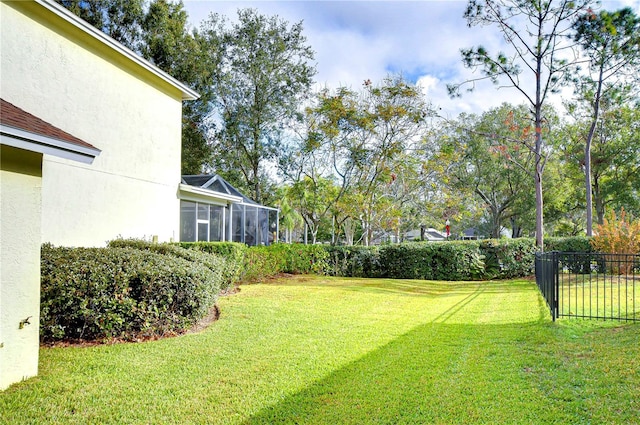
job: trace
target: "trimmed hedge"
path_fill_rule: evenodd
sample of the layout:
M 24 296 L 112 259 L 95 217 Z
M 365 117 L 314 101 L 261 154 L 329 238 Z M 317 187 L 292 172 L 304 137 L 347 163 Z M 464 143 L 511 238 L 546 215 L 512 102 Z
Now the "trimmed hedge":
M 532 239 L 505 239 L 501 240 L 433 242 L 415 242 L 374 247 L 340 246 L 326 248 L 329 253 L 329 265 L 328 274 L 339 276 L 364 277 L 379 277 L 409 279 L 450 280 L 469 280 L 523 277 L 534 273 L 535 243 Z
M 480 241 L 479 250 L 484 257 L 485 267 L 484 277 L 491 279 L 495 278 L 504 279 L 515 278 L 529 276 L 534 274 L 535 256 L 536 251 L 535 240 L 527 238 L 519 238 L 517 239 L 492 239 Z
M 379 262 L 382 268 L 381 277 L 407 279 L 447 280 L 449 281 L 482 279 L 484 275 L 484 263 L 476 243 L 462 242 L 423 242 L 406 244 L 388 245 L 380 248 L 380 258 Z
M 246 252 L 242 281 L 249 282 L 259 281 L 264 278 L 272 277 L 281 273 L 302 274 L 324 274 L 327 267 L 327 260 L 328 254 L 324 247 L 320 245 L 288 244 L 276 244 L 268 246 L 261 246 L 249 247 Z
M 156 244 L 140 240 L 118 240 L 110 241 L 108 248 L 56 248 L 49 244 L 43 245 L 41 259 L 41 333 L 43 341 L 66 339 L 81 339 L 92 340 L 110 338 L 133 339 L 182 332 L 205 315 L 214 304 L 220 290 L 229 288 L 238 281 L 257 281 L 282 273 L 306 274 L 310 273 L 355 277 L 443 280 L 469 280 L 525 277 L 533 274 L 536 248 L 533 239 L 509 239 L 472 241 L 426 242 L 386 245 L 379 247 L 276 244 L 270 246 L 248 247 L 242 244 L 225 242 L 198 242 L 174 244 Z M 589 238 L 549 238 L 545 240 L 547 250 L 578 252 L 591 252 Z M 576 262 L 573 267 L 577 272 L 590 266 Z
M 41 336 L 44 341 L 71 339 L 98 340 L 112 338 L 131 340 L 143 337 L 153 337 L 182 332 L 206 315 L 215 303 L 220 287 L 220 276 L 199 261 L 190 261 L 175 255 L 177 251 L 168 249 L 166 254 L 128 247 L 90 248 L 65 248 L 44 244 L 41 251 Z M 185 257 L 189 257 L 188 253 L 180 252 Z
M 242 279 L 244 271 L 245 259 L 248 248 L 245 244 L 233 242 L 179 242 L 179 246 L 190 250 L 201 251 L 209 254 L 213 254 L 221 257 L 225 259 L 226 263 L 223 270 L 223 282 L 222 289 L 226 290 Z
M 116 239 L 108 242 L 108 246 L 114 248 L 132 248 L 154 252 L 160 254 L 173 256 L 187 260 L 191 262 L 198 262 L 206 267 L 216 274 L 218 280 L 223 279 L 222 275 L 226 266 L 226 261 L 222 257 L 199 250 L 189 250 L 173 244 L 163 243 L 155 243 L 139 239 Z
M 325 248 L 328 254 L 326 274 L 334 276 L 355 277 L 381 277 L 382 271 L 380 264 L 380 256 L 378 247 L 374 246 L 369 247 L 363 246 L 327 246 Z
M 591 244 L 591 240 L 592 238 L 584 236 L 578 236 L 574 237 L 549 237 L 544 239 L 544 247 L 545 251 L 580 252 L 588 253 L 593 251 Z
M 327 260 L 329 256 L 325 246 L 319 245 L 289 244 L 275 244 L 268 247 L 269 250 L 282 259 L 280 272 L 295 274 L 324 274 L 328 266 Z M 253 250 L 254 246 L 248 250 Z

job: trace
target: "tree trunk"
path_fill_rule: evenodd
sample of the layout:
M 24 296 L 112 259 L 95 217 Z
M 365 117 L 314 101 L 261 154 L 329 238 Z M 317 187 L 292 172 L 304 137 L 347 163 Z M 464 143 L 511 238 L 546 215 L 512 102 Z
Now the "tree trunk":
M 597 176 L 593 182 L 593 198 L 594 196 L 597 223 L 601 225 L 604 223 L 605 209 L 605 202 L 600 192 L 599 183 Z
M 542 168 L 540 163 L 541 159 L 539 156 L 536 161 L 535 185 L 536 205 L 536 245 L 540 251 L 544 251 L 544 241 L 543 214 L 543 199 L 542 176 Z
M 588 237 L 593 236 L 593 214 L 592 195 L 591 172 L 591 150 L 592 142 L 599 117 L 600 103 L 602 88 L 604 63 L 601 63 L 600 70 L 599 79 L 593 106 L 593 113 L 592 120 L 587 137 L 585 145 L 585 178 L 586 200 L 586 233 Z
M 517 238 L 521 237 L 522 233 L 522 228 L 517 224 L 517 220 L 515 217 L 511 217 L 510 220 L 512 228 L 512 238 Z
M 593 131 L 593 127 L 595 126 L 595 120 L 592 124 L 592 128 L 585 144 L 585 179 L 586 201 L 586 235 L 590 238 L 593 234 L 593 214 L 592 195 L 591 172 L 591 135 Z

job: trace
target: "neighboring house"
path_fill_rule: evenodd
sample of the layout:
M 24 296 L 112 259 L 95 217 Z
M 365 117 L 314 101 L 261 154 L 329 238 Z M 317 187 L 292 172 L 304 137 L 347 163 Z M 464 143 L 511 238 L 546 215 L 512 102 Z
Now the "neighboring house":
M 405 240 L 409 241 L 413 240 L 436 241 L 443 241 L 447 239 L 446 234 L 437 230 L 433 228 L 425 228 L 423 229 L 417 229 L 409 231 L 405 235 Z
M 468 228 L 463 231 L 462 238 L 464 240 L 477 240 L 481 238 L 478 235 L 478 230 L 475 228 Z
M 251 246 L 258 245 L 268 245 L 274 241 L 278 232 L 278 210 L 258 204 L 241 193 L 219 175 L 187 175 L 182 177 L 182 184 L 180 184 L 180 241 L 226 241 L 241 242 Z
M 42 242 L 68 246 L 104 246 L 106 241 L 119 237 L 149 237 L 163 241 L 178 240 L 180 229 L 180 177 L 182 100 L 197 99 L 198 94 L 51 0 L 9 1 L 0 2 L 0 50 L 2 54 L 0 73 L 0 96 L 3 100 L 2 127 L 1 270 L 0 303 L 0 388 L 37 373 L 39 302 L 39 249 Z

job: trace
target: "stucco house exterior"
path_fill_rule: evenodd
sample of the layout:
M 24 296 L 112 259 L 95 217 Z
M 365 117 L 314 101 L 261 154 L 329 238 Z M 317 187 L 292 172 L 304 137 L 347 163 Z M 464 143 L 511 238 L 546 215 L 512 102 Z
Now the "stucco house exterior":
M 101 151 L 91 145 L 34 116 L 4 100 L 0 99 L 0 191 L 1 195 L 0 214 L 0 230 L 2 238 L 0 249 L 1 273 L 0 300 L 0 389 L 26 377 L 36 375 L 38 368 L 38 352 L 39 334 L 38 330 L 40 270 L 42 161 L 44 154 L 73 161 L 90 164 Z
M 1 203 L 0 360 L 0 389 L 37 373 L 39 302 L 39 256 L 41 242 L 70 246 L 104 246 L 106 241 L 119 237 L 147 237 L 163 241 L 178 240 L 180 229 L 180 178 L 182 101 L 196 99 L 198 94 L 51 0 L 15 1 L 0 2 L 0 97 L 2 101 Z M 11 108 L 18 121 L 9 122 L 5 108 Z

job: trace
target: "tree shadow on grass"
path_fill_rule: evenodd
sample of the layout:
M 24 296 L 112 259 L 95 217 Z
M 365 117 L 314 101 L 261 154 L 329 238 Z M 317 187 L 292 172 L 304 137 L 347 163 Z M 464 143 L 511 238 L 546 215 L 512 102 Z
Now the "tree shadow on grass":
M 540 316 L 538 321 L 518 324 L 455 324 L 446 323 L 483 291 L 480 287 L 429 323 L 414 329 L 297 393 L 287 396 L 278 403 L 267 407 L 251 416 L 243 425 L 272 424 L 420 424 L 489 423 L 493 424 L 588 423 L 594 421 L 589 406 L 603 400 L 589 398 L 595 392 L 585 388 L 585 377 L 578 367 L 566 367 L 558 353 L 560 336 L 552 329 L 544 303 L 539 302 Z M 619 406 L 620 420 L 629 417 L 623 406 Z M 605 418 L 616 423 L 617 418 Z M 607 402 L 615 403 L 615 397 Z
M 503 293 L 507 290 L 511 293 L 522 292 L 529 292 L 533 283 L 524 280 L 516 281 L 453 281 L 449 282 L 406 279 L 366 278 L 317 278 L 313 279 L 294 277 L 281 282 L 287 285 L 291 284 L 314 287 L 324 287 L 328 286 L 339 287 L 345 290 L 366 293 L 385 293 L 400 294 L 410 296 L 438 296 L 457 295 L 476 291 L 479 286 L 484 293 Z

